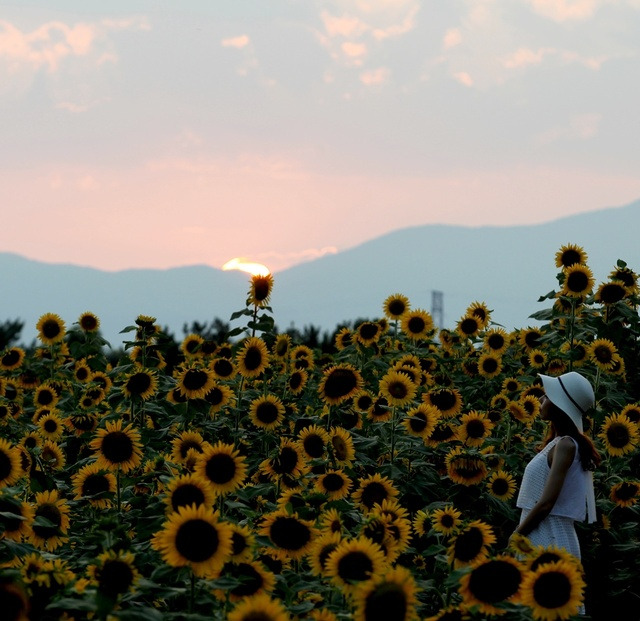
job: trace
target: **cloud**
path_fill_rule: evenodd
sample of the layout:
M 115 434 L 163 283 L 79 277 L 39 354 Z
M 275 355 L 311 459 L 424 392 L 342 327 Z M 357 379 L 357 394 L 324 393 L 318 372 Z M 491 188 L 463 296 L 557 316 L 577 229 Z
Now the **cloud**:
M 460 44 L 462 40 L 462 34 L 460 28 L 451 28 L 446 31 L 443 40 L 443 49 L 448 50 Z
M 548 144 L 562 140 L 587 140 L 595 137 L 598 133 L 600 123 L 602 115 L 594 113 L 584 113 L 586 114 L 576 115 L 570 119 L 568 126 L 561 126 L 553 128 L 539 135 L 536 139 L 537 144 Z
M 520 48 L 514 52 L 503 57 L 501 61 L 502 65 L 508 69 L 515 69 L 532 65 L 539 65 L 547 58 L 555 58 L 566 64 L 578 63 L 592 70 L 599 70 L 602 64 L 611 58 L 610 56 L 590 57 L 585 57 L 574 51 L 560 50 L 550 47 L 546 47 L 533 50 L 526 48 Z
M 248 35 L 240 35 L 238 36 L 222 39 L 221 43 L 222 47 L 233 47 L 231 48 L 241 49 L 249 45 L 250 41 Z
M 559 22 L 581 20 L 585 20 L 593 17 L 600 3 L 596 0 L 528 0 L 535 12 L 542 16 L 553 20 Z
M 462 71 L 453 73 L 454 79 L 464 86 L 471 87 L 475 84 L 472 78 L 469 73 Z
M 284 253 L 271 251 L 256 254 L 253 258 L 268 265 L 271 270 L 282 270 L 297 264 L 317 259 L 324 256 L 337 254 L 340 250 L 335 246 L 326 246 L 321 248 L 308 248 L 298 251 L 293 251 Z
M 389 68 L 382 67 L 377 69 L 364 72 L 360 74 L 360 81 L 364 84 L 368 86 L 373 85 L 377 85 L 382 84 L 388 81 L 390 74 Z

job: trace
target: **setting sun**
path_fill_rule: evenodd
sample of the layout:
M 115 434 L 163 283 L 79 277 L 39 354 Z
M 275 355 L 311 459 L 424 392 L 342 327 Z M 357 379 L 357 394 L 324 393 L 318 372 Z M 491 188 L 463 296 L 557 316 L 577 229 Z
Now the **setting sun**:
M 232 270 L 238 270 L 246 272 L 255 276 L 265 276 L 270 274 L 270 270 L 265 265 L 255 262 L 249 261 L 248 259 L 241 257 L 236 257 L 226 262 L 221 269 L 225 271 Z

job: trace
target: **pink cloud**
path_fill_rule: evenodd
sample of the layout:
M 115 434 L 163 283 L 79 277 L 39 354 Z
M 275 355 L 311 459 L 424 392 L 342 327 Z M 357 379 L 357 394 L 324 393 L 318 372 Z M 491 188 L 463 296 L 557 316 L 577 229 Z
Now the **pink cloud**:
M 529 0 L 535 12 L 543 16 L 558 22 L 574 20 L 585 20 L 593 17 L 598 7 L 598 2 L 595 0 Z
M 249 37 L 246 35 L 241 35 L 237 36 L 223 39 L 221 42 L 222 47 L 230 47 L 238 49 L 242 49 L 248 45 L 250 41 Z
M 377 85 L 382 84 L 388 81 L 390 74 L 389 68 L 381 67 L 380 68 L 373 70 L 363 72 L 360 76 L 360 80 L 363 84 L 368 85 Z

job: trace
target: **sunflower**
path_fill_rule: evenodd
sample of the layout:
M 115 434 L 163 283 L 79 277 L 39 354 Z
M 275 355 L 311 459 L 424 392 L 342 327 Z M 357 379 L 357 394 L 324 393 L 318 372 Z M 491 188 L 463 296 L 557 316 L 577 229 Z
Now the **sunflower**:
M 499 469 L 491 473 L 487 481 L 487 488 L 491 495 L 494 497 L 504 501 L 511 499 L 515 493 L 516 489 L 516 483 L 514 477 L 510 474 L 503 470 Z
M 273 344 L 271 352 L 274 357 L 279 360 L 283 360 L 287 358 L 288 354 L 290 353 L 292 340 L 290 335 L 285 333 L 277 335 L 275 340 Z
M 521 402 L 511 400 L 507 406 L 507 410 L 512 418 L 526 425 L 530 425 L 532 421 L 526 408 Z
M 522 603 L 530 607 L 534 619 L 543 620 L 567 619 L 572 616 L 577 614 L 582 603 L 585 584 L 580 572 L 573 563 L 565 561 L 558 561 L 540 566 L 536 571 L 532 571 L 525 575 L 522 585 Z
M 401 318 L 401 330 L 410 340 L 418 340 L 426 338 L 434 329 L 434 325 L 432 317 L 427 311 L 420 309 L 408 310 Z
M 602 304 L 606 305 L 606 306 L 614 304 L 625 298 L 628 294 L 628 290 L 623 281 L 612 280 L 612 281 L 601 283 L 598 288 L 595 294 L 595 301 Z
M 410 307 L 409 299 L 404 295 L 397 293 L 387 297 L 383 304 L 383 310 L 384 316 L 391 320 L 397 320 L 402 319 L 405 314 L 409 311 Z
M 326 561 L 326 574 L 331 580 L 335 584 L 348 594 L 353 594 L 359 585 L 381 576 L 387 565 L 384 553 L 378 544 L 365 537 L 354 539 L 341 541 L 338 545 L 329 555 Z
M 337 405 L 357 394 L 362 388 L 363 382 L 361 374 L 356 368 L 349 364 L 339 364 L 328 367 L 323 373 L 323 376 L 318 388 L 318 392 L 323 401 L 330 405 Z
M 394 370 L 390 370 L 380 381 L 379 387 L 380 393 L 387 401 L 390 406 L 395 407 L 401 407 L 410 403 L 415 397 L 417 390 L 417 386 L 411 379 L 407 373 Z
M 213 417 L 218 412 L 228 405 L 233 404 L 235 395 L 232 389 L 223 384 L 214 383 L 207 393 L 204 396 L 204 401 L 206 401 L 209 406 L 209 414 Z
M 457 322 L 456 329 L 457 333 L 463 338 L 471 338 L 477 336 L 482 329 L 482 322 L 478 317 L 471 315 L 465 315 Z
M 341 351 L 352 344 L 354 339 L 354 335 L 352 331 L 347 327 L 342 327 L 336 334 L 334 339 L 334 343 L 337 350 Z
M 214 387 L 215 383 L 213 372 L 206 368 L 191 366 L 180 371 L 177 375 L 176 379 L 178 389 L 182 395 L 189 399 L 203 399 L 208 392 Z
M 28 503 L 8 495 L 0 495 L 0 540 L 4 538 L 19 542 L 23 537 L 30 535 L 31 524 L 34 517 L 34 509 Z
M 298 436 L 298 444 L 306 456 L 310 459 L 321 459 L 325 454 L 326 448 L 330 438 L 326 430 L 316 425 L 310 425 L 301 430 Z
M 376 504 L 380 504 L 385 500 L 398 496 L 398 490 L 394 487 L 393 481 L 377 472 L 364 478 L 360 479 L 359 486 L 353 496 L 353 500 L 362 507 L 365 512 L 371 511 Z
M 249 408 L 249 417 L 251 421 L 256 427 L 270 431 L 278 428 L 284 419 L 285 412 L 285 408 L 279 397 L 269 394 L 268 395 L 259 397 L 251 401 Z
M 37 407 L 44 407 L 53 408 L 59 400 L 59 396 L 57 392 L 53 387 L 46 383 L 37 387 L 34 394 L 34 405 Z
M 478 454 L 472 455 L 465 453 L 461 447 L 457 447 L 449 452 L 445 459 L 445 463 L 449 477 L 454 482 L 467 486 L 476 485 L 483 481 L 487 474 L 487 467 L 482 457 Z
M 187 456 L 188 451 L 192 450 L 199 454 L 203 453 L 204 449 L 210 444 L 204 441 L 204 439 L 200 433 L 196 431 L 184 431 L 176 438 L 172 439 L 172 449 L 171 458 L 174 462 L 179 464 L 183 463 Z
M 388 571 L 383 575 L 377 576 L 372 580 L 364 582 L 355 592 L 354 599 L 356 610 L 354 617 L 355 621 L 380 621 L 393 619 L 395 621 L 405 621 L 414 620 L 416 613 L 417 602 L 416 594 L 418 590 L 414 579 L 410 571 L 404 567 L 399 566 Z
M 379 323 L 370 321 L 364 321 L 357 326 L 354 331 L 354 340 L 362 345 L 366 347 L 373 345 L 378 342 L 383 332 Z
M 148 369 L 139 369 L 126 375 L 125 380 L 122 386 L 122 391 L 125 396 L 129 398 L 139 398 L 145 401 L 151 398 L 157 393 L 158 387 L 158 379 L 155 371 Z
M 170 480 L 166 487 L 165 496 L 164 500 L 170 511 L 176 511 L 181 507 L 187 507 L 192 505 L 210 507 L 214 504 L 216 495 L 209 481 L 201 476 L 193 473 L 187 473 L 182 475 L 177 476 Z
M 18 450 L 14 447 L 4 438 L 0 438 L 0 488 L 13 485 L 22 475 L 22 471 L 20 463 L 20 456 Z
M 608 275 L 611 280 L 620 281 L 624 284 L 629 295 L 637 294 L 639 289 L 638 284 L 638 275 L 632 270 L 619 262 L 617 267 Z
M 95 564 L 90 565 L 87 569 L 91 581 L 97 588 L 99 592 L 113 599 L 117 598 L 133 589 L 140 576 L 139 572 L 135 566 L 135 557 L 133 553 L 122 550 L 107 550 L 98 556 Z
M 519 343 L 524 349 L 526 353 L 541 346 L 541 341 L 543 334 L 539 328 L 527 327 L 519 332 L 518 339 Z
M 185 336 L 180 345 L 180 350 L 186 358 L 191 358 L 200 357 L 202 354 L 201 350 L 205 340 L 200 334 L 191 333 Z
M 236 582 L 236 586 L 233 586 L 227 590 L 219 591 L 219 596 L 226 599 L 227 593 L 230 601 L 235 602 L 272 591 L 275 584 L 275 575 L 271 572 L 266 570 L 261 562 L 247 560 L 249 561 L 241 561 L 227 562 L 224 566 L 221 573 L 221 578 L 225 578 Z
M 230 559 L 233 562 L 251 561 L 253 557 L 253 549 L 255 546 L 255 537 L 252 530 L 249 526 L 230 523 L 232 531 L 232 547 Z
M 255 337 L 249 337 L 243 342 L 241 347 L 236 356 L 236 363 L 240 374 L 247 379 L 251 379 L 259 377 L 269 366 L 269 355 L 267 347 L 265 343 L 262 339 Z
M 38 337 L 43 344 L 48 345 L 53 345 L 63 340 L 65 336 L 66 328 L 65 323 L 57 314 L 47 313 L 40 317 L 37 323 L 36 328 L 38 332 Z
M 116 477 L 111 473 L 106 471 L 96 463 L 92 463 L 84 466 L 74 475 L 72 481 L 75 494 L 74 500 L 80 500 L 84 499 L 88 500 L 91 505 L 100 509 L 104 509 L 111 506 L 111 499 L 116 491 Z
M 494 425 L 484 412 L 471 411 L 460 418 L 460 424 L 457 430 L 457 436 L 459 440 L 468 446 L 481 446 L 486 438 L 490 435 Z
M 440 411 L 436 407 L 423 403 L 408 411 L 406 417 L 403 421 L 403 424 L 410 435 L 423 438 L 427 438 L 432 434 L 441 415 Z
M 339 500 L 348 497 L 350 489 L 353 485 L 352 481 L 343 470 L 330 470 L 319 476 L 315 481 L 315 488 L 319 493 L 326 494 L 330 501 Z
M 614 414 L 606 417 L 601 431 L 597 436 L 603 440 L 606 450 L 610 455 L 619 457 L 634 450 L 639 440 L 638 427 L 628 419 L 625 415 L 619 414 Z
M 308 551 L 317 532 L 312 522 L 300 519 L 297 513 L 290 514 L 285 510 L 279 510 L 266 515 L 258 533 L 268 537 L 276 553 L 281 560 L 290 559 L 301 559 Z
M 625 406 L 620 413 L 628 418 L 632 422 L 636 424 L 640 423 L 640 404 L 636 403 L 632 403 Z
M 475 563 L 486 557 L 488 553 L 488 547 L 496 542 L 496 538 L 491 527 L 481 520 L 474 520 L 463 529 L 459 531 L 451 543 L 448 550 L 449 558 L 456 568 L 466 565 Z
M 536 370 L 540 370 L 544 369 L 547 362 L 547 354 L 540 349 L 535 348 L 528 352 L 528 360 L 531 367 Z
M 12 347 L 5 350 L 0 356 L 0 370 L 7 371 L 11 371 L 20 368 L 24 361 L 26 354 L 23 348 L 17 347 Z
M 610 492 L 610 498 L 614 503 L 620 507 L 629 507 L 634 506 L 640 496 L 640 482 L 636 481 L 622 481 L 612 486 Z
M 274 456 L 263 461 L 260 467 L 264 471 L 272 478 L 283 477 L 299 477 L 308 471 L 308 468 L 302 451 L 297 443 L 286 438 L 282 438 L 277 452 Z
M 279 600 L 273 599 L 266 594 L 260 594 L 243 599 L 229 613 L 227 617 L 227 621 L 290 621 L 291 617 Z
M 330 433 L 330 444 L 334 458 L 337 464 L 341 466 L 350 466 L 355 458 L 355 450 L 352 436 L 350 432 L 340 427 L 334 427 Z
M 170 514 L 162 529 L 155 534 L 151 541 L 152 547 L 160 552 L 164 561 L 169 565 L 175 567 L 189 566 L 197 577 L 214 577 L 224 564 L 232 552 L 232 528 L 218 519 L 218 513 L 203 505 L 202 506 L 179 507 L 177 511 Z
M 593 340 L 588 349 L 588 357 L 601 371 L 610 371 L 614 366 L 614 356 L 617 352 L 616 346 L 609 340 L 604 338 Z
M 543 565 L 555 563 L 560 561 L 564 561 L 576 566 L 582 571 L 582 566 L 580 560 L 571 554 L 563 547 L 558 547 L 554 545 L 545 546 L 539 545 L 534 547 L 533 551 L 528 554 L 526 560 L 527 566 L 530 571 L 536 571 Z
M 386 422 L 392 419 L 393 410 L 389 405 L 387 398 L 384 395 L 380 394 L 373 400 L 372 404 L 367 413 L 367 418 L 374 422 L 379 423 Z
M 445 505 L 444 507 L 437 509 L 430 514 L 429 518 L 431 522 L 433 529 L 446 536 L 451 535 L 459 530 L 462 524 L 461 512 L 451 505 Z
M 95 438 L 91 441 L 89 446 L 97 453 L 97 463 L 102 467 L 109 469 L 118 469 L 125 474 L 139 465 L 142 457 L 140 439 L 140 433 L 130 424 L 123 428 L 121 419 L 114 421 L 107 421 L 105 428 L 98 430 Z
M 465 315 L 469 316 L 474 317 L 480 322 L 481 329 L 484 329 L 489 323 L 491 315 L 491 312 L 487 306 L 484 302 L 475 301 L 466 309 Z
M 307 555 L 307 559 L 312 573 L 317 576 L 322 576 L 326 575 L 327 567 L 326 563 L 330 553 L 335 550 L 342 540 L 340 532 L 328 531 L 316 537 L 310 546 Z
M 292 368 L 297 369 L 302 369 L 311 370 L 314 366 L 314 357 L 313 350 L 309 347 L 305 345 L 296 345 L 291 351 Z
M 536 547 L 531 542 L 528 537 L 516 532 L 513 532 L 509 539 L 509 549 L 511 550 L 521 557 L 529 557 L 536 553 Z
M 307 371 L 303 369 L 294 369 L 290 374 L 287 381 L 287 385 L 291 394 L 296 396 L 302 393 L 308 381 L 309 376 Z
M 566 296 L 574 298 L 581 298 L 591 293 L 595 282 L 591 269 L 587 265 L 577 263 L 567 268 L 564 268 L 563 272 L 564 276 L 564 282 L 560 294 Z
M 69 528 L 69 508 L 65 500 L 59 497 L 57 490 L 38 492 L 35 497 L 34 521 L 31 526 L 30 540 L 35 547 L 41 550 L 54 550 L 67 540 L 66 534 Z M 42 518 L 39 522 L 38 518 Z
M 499 375 L 502 371 L 502 360 L 497 354 L 486 352 L 481 354 L 478 360 L 478 371 L 480 375 L 488 379 L 491 379 Z
M 38 431 L 43 438 L 53 441 L 57 441 L 62 437 L 64 430 L 64 424 L 61 418 L 55 412 L 49 412 L 49 413 L 39 418 L 37 422 L 38 427 Z
M 574 244 L 567 244 L 562 246 L 555 256 L 555 265 L 559 268 L 568 268 L 575 264 L 587 264 L 588 256 L 582 247 Z
M 263 307 L 268 305 L 273 286 L 273 277 L 271 273 L 264 275 L 252 275 L 248 297 L 248 303 L 258 307 Z
M 234 378 L 238 371 L 236 365 L 229 359 L 225 357 L 218 357 L 211 361 L 209 367 L 216 379 L 225 380 L 230 380 Z
M 518 602 L 524 574 L 524 568 L 518 560 L 506 555 L 500 555 L 492 559 L 485 560 L 471 569 L 471 571 L 462 576 L 460 582 L 460 591 L 464 604 L 470 607 L 475 606 L 479 612 L 488 615 L 500 615 L 505 611 L 496 605 L 502 602 Z
M 18 581 L 14 581 L 8 578 L 6 578 L 0 581 L 0 600 L 6 621 L 28 621 L 34 617 L 30 616 L 30 607 L 29 598 Z
M 232 444 L 226 444 L 221 441 L 214 445 L 206 447 L 198 458 L 196 468 L 196 472 L 202 480 L 209 482 L 214 492 L 223 495 L 231 492 L 242 486 L 247 476 L 246 458 L 239 453 Z

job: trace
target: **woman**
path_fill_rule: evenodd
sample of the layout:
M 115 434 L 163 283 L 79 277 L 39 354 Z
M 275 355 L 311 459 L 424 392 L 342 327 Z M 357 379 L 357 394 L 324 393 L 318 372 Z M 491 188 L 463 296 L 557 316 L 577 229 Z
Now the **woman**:
M 583 418 L 594 405 L 594 392 L 588 380 L 576 372 L 570 372 L 557 377 L 541 375 L 545 395 L 541 398 L 540 417 L 549 422 L 549 430 L 540 452 L 526 465 L 516 505 L 522 509 L 520 522 L 515 532 L 528 537 L 534 545 L 555 546 L 565 549 L 580 560 L 580 548 L 574 525 L 575 520 L 594 522 L 596 518 L 592 476 L 591 470 L 600 463 L 600 457 L 591 440 L 583 434 Z

